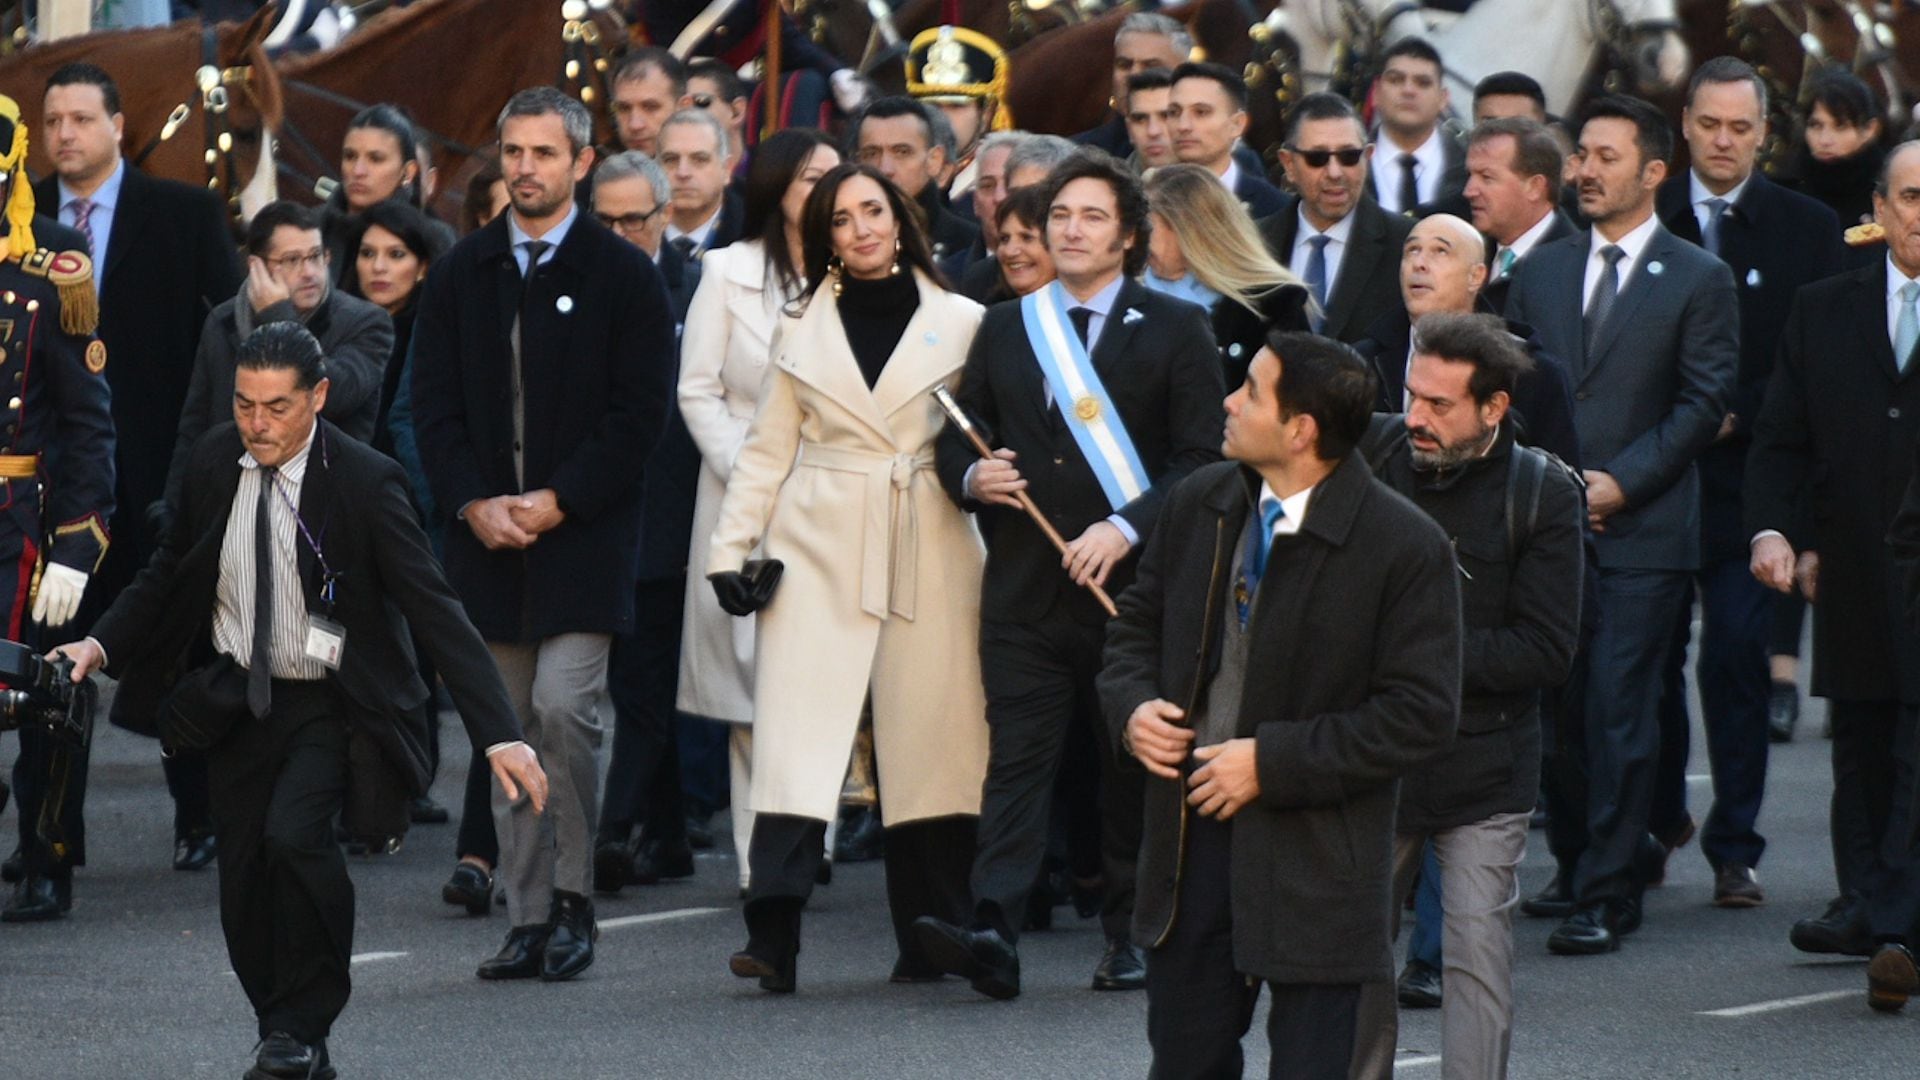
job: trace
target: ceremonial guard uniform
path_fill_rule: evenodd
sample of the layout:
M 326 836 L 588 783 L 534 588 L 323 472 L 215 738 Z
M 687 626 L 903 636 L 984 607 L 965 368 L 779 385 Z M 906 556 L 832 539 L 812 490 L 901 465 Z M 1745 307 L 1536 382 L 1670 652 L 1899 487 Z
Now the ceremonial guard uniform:
M 926 29 L 914 37 L 905 61 L 908 94 L 934 106 L 974 104 L 980 108 L 981 120 L 970 142 L 956 150 L 957 170 L 948 185 L 947 195 L 956 201 L 971 194 L 977 174 L 976 152 L 987 132 L 1013 129 L 1012 117 L 1006 106 L 1010 63 L 1004 50 L 995 41 L 975 29 L 944 25 Z
M 98 314 L 90 260 L 79 235 L 34 212 L 32 193 L 23 176 L 27 141 L 16 103 L 0 96 L 0 168 L 6 178 L 4 261 L 0 261 L 0 491 L 0 635 L 17 642 L 26 633 L 29 620 L 56 625 L 71 620 L 83 589 L 106 551 L 114 490 L 113 435 L 105 347 L 93 336 Z M 10 922 L 59 918 L 71 905 L 71 869 L 85 861 L 80 809 L 86 774 L 86 753 L 55 743 L 46 732 L 23 729 L 13 777 L 19 792 L 20 862 L 6 869 L 18 883 L 0 918 Z M 40 810 L 48 796 L 57 804 L 48 814 Z

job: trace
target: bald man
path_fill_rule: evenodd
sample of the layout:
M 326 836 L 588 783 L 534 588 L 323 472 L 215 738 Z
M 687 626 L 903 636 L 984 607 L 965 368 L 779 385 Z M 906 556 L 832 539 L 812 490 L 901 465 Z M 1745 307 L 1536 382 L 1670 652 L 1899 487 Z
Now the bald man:
M 1376 368 L 1382 393 L 1377 408 L 1386 412 L 1401 412 L 1407 407 L 1406 378 L 1412 355 L 1411 321 L 1429 313 L 1472 313 L 1488 278 L 1485 239 L 1468 221 L 1442 212 L 1416 222 L 1403 247 L 1400 266 L 1401 307 L 1388 312 L 1371 326 L 1366 337 L 1354 346 Z M 1546 450 L 1577 468 L 1580 458 L 1573 422 L 1570 383 L 1563 363 L 1548 354 L 1529 328 L 1509 321 L 1509 330 L 1522 340 L 1535 362 L 1533 370 L 1519 377 L 1511 402 L 1517 438 L 1524 444 Z

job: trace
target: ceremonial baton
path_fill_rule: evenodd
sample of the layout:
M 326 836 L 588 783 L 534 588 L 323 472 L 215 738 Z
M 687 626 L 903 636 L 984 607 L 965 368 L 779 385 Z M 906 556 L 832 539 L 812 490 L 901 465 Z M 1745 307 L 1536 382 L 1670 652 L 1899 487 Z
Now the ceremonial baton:
M 994 460 L 993 451 L 982 438 L 961 407 L 944 386 L 934 388 L 933 395 L 951 421 L 965 436 L 983 460 Z M 1057 550 L 1065 556 L 1068 544 L 1024 491 L 1016 491 L 1012 494 L 1019 504 Z M 1090 581 L 1084 586 L 1091 591 L 1110 618 L 1118 615 L 1117 606 L 1100 585 Z

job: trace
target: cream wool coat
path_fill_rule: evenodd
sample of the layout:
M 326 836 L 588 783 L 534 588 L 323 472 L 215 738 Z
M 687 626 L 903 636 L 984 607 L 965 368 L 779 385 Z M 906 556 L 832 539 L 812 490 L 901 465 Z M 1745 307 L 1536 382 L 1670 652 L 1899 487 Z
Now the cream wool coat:
M 704 565 L 730 474 L 751 426 L 784 300 L 773 280 L 764 247 L 759 241 L 744 241 L 707 253 L 702 260 L 702 276 L 684 324 L 678 396 L 682 414 L 702 457 L 688 565 L 696 569 Z M 721 610 L 710 585 L 699 572 L 688 575 L 676 706 L 682 713 L 735 724 L 752 723 L 756 617 L 734 618 Z
M 918 306 L 875 387 L 870 391 L 852 354 L 830 288 L 820 289 L 801 318 L 784 320 L 750 434 L 733 467 L 705 572 L 738 571 L 764 535 L 764 555 L 785 562 L 784 576 L 771 603 L 759 613 L 751 801 L 756 812 L 832 819 L 864 700 L 871 689 L 875 748 L 885 824 L 978 812 L 989 747 L 978 655 L 979 600 L 985 555 L 976 527 L 946 496 L 934 474 L 934 442 L 945 420 L 931 390 L 956 383 L 983 309 L 920 278 Z

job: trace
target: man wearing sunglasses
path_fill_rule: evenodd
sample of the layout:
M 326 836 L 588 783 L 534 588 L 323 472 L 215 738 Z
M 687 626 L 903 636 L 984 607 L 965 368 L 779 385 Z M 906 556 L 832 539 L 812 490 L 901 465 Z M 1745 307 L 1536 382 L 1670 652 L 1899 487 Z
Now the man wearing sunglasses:
M 354 439 L 367 442 L 374 433 L 385 367 L 393 347 L 394 333 L 390 316 L 379 306 L 331 288 L 329 261 L 316 211 L 282 200 L 264 207 L 249 224 L 245 240 L 247 275 L 237 295 L 214 308 L 204 326 L 178 428 L 166 486 L 167 505 L 178 505 L 191 447 L 206 430 L 231 418 L 238 345 L 255 329 L 274 321 L 301 322 L 319 341 L 326 358 L 330 387 L 321 415 Z
M 1352 105 L 1338 94 L 1318 93 L 1306 96 L 1295 109 L 1280 159 L 1291 186 L 1299 194 L 1288 197 L 1280 211 L 1260 221 L 1261 232 L 1274 256 L 1301 277 L 1316 301 L 1312 316 L 1315 332 L 1351 344 L 1364 338 L 1370 325 L 1400 305 L 1399 258 L 1412 226 L 1411 219 L 1386 213 L 1366 194 L 1370 148 L 1364 128 Z

